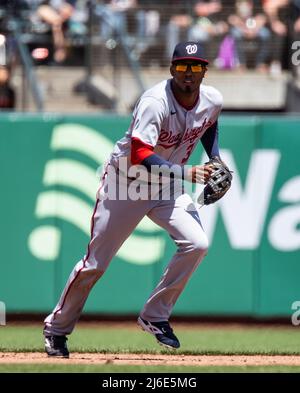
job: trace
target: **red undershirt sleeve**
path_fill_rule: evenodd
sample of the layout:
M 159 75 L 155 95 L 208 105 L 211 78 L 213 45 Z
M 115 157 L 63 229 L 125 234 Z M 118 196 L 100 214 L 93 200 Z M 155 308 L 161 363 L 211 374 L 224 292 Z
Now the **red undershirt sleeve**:
M 131 142 L 131 163 L 134 165 L 140 164 L 146 167 L 147 171 L 155 173 L 156 170 L 161 177 L 165 175 L 172 178 L 184 179 L 184 168 L 179 165 L 174 164 L 162 158 L 158 155 L 153 152 L 153 146 L 146 144 L 139 139 L 132 137 Z
M 140 139 L 133 137 L 131 139 L 131 163 L 132 165 L 136 165 L 141 164 L 144 159 L 156 153 L 153 152 L 154 147 L 141 141 Z

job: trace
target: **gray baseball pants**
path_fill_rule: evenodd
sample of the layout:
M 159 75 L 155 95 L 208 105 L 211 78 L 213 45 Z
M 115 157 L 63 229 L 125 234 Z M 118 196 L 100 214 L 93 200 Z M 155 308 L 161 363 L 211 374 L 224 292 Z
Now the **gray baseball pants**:
M 190 209 L 193 204 L 191 197 L 187 194 L 182 194 L 173 199 L 165 200 L 112 200 L 103 198 L 108 189 L 110 178 L 106 175 L 102 182 L 102 190 L 96 202 L 91 224 L 91 237 L 87 253 L 83 259 L 77 263 L 71 273 L 58 303 L 54 310 L 45 320 L 44 335 L 66 335 L 72 332 L 81 313 L 90 291 L 99 278 L 103 275 L 112 259 L 123 243 L 130 235 L 141 220 L 146 215 L 157 224 L 168 232 L 177 246 L 177 251 L 167 266 L 158 284 L 148 298 L 140 315 L 144 319 L 154 322 L 168 320 L 176 301 L 183 290 L 188 280 L 207 252 L 208 246 L 208 240 L 202 228 L 198 213 L 195 209 Z M 122 175 L 118 175 L 118 183 L 120 188 L 128 187 Z

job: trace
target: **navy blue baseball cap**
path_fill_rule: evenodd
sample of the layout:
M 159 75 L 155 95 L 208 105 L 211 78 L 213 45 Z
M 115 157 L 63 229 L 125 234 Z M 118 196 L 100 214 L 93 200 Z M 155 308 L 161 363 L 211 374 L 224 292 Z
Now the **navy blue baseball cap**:
M 182 60 L 195 60 L 207 65 L 209 61 L 205 59 L 202 46 L 199 43 L 191 41 L 187 41 L 189 42 L 182 42 L 177 44 L 174 50 L 172 58 L 172 63 Z

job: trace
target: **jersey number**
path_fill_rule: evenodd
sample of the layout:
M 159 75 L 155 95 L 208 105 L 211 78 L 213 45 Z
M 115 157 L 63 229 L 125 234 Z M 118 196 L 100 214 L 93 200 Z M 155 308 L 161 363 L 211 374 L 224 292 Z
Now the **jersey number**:
M 195 143 L 191 143 L 187 148 L 186 152 L 186 156 L 182 159 L 181 164 L 185 164 L 189 158 L 193 149 Z

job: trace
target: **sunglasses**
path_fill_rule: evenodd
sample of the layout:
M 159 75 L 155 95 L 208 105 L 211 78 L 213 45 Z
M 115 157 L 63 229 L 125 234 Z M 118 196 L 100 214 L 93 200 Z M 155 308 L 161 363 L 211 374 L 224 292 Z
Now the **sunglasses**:
M 175 66 L 175 70 L 179 72 L 186 72 L 189 66 L 190 68 L 191 66 L 191 70 L 193 73 L 197 73 L 208 70 L 206 69 L 208 68 L 204 65 L 200 64 L 188 65 L 190 64 L 176 64 Z

